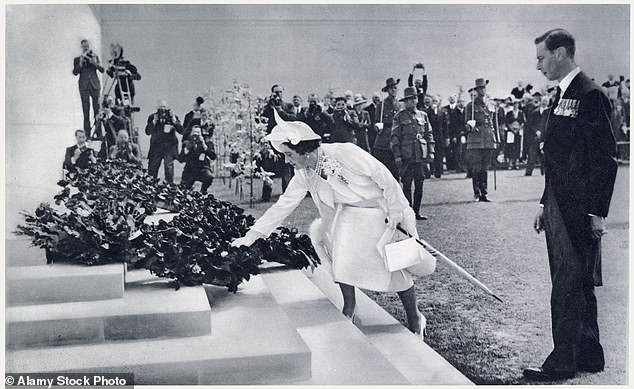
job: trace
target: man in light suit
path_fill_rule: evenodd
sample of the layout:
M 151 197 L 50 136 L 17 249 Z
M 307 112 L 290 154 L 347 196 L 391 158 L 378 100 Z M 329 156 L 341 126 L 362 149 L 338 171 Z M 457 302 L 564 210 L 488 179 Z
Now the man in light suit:
M 551 307 L 554 348 L 541 367 L 524 369 L 524 376 L 529 380 L 550 381 L 574 377 L 577 371 L 598 372 L 604 369 L 604 352 L 599 340 L 597 317 L 597 303 L 593 287 L 600 285 L 600 237 L 605 234 L 604 219 L 607 216 L 617 171 L 615 138 L 610 123 L 610 101 L 602 91 L 575 63 L 575 39 L 568 31 L 557 29 L 547 32 L 536 39 L 537 67 L 548 80 L 558 80 L 558 92 L 547 122 L 544 144 L 546 185 L 534 223 L 534 228 L 538 233 L 545 229 L 552 284 Z
M 100 91 L 100 82 L 96 71 L 103 73 L 104 69 L 100 62 L 99 57 L 92 51 L 89 41 L 85 39 L 81 41 L 82 52 L 81 56 L 75 57 L 73 63 L 73 75 L 79 75 L 79 81 L 78 81 L 84 121 L 83 126 L 87 137 L 90 138 L 91 127 L 90 120 L 90 107 L 92 98 L 93 115 L 96 116 L 99 110 L 98 104 Z

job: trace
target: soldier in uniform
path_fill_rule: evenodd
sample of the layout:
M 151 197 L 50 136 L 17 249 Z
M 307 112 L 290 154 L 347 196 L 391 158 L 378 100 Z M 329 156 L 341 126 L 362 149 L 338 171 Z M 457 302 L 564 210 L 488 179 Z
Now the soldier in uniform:
M 416 109 L 417 99 L 416 88 L 410 87 L 404 89 L 404 97 L 398 101 L 404 102 L 405 108 L 394 115 L 390 141 L 395 160 L 401 179 L 405 196 L 415 212 L 416 220 L 426 220 L 427 216 L 421 216 L 419 212 L 422 199 L 424 177 L 424 163 L 434 158 L 434 140 L 430 123 L 426 113 Z M 411 185 L 414 180 L 414 197 L 412 200 Z
M 400 79 L 395 80 L 391 77 L 386 80 L 386 86 L 382 88 L 382 92 L 388 92 L 388 95 L 377 109 L 376 113 L 375 128 L 377 133 L 373 147 L 372 155 L 386 166 L 390 171 L 394 177 L 398 180 L 398 170 L 395 163 L 393 154 L 390 143 L 392 123 L 394 115 L 400 110 L 399 102 L 396 99 L 397 92 Z
M 467 158 L 472 171 L 472 183 L 475 201 L 490 202 L 487 196 L 487 186 L 488 176 L 487 171 L 490 165 L 494 153 L 498 146 L 499 141 L 498 136 L 498 120 L 496 120 L 494 112 L 490 111 L 485 100 L 486 94 L 486 86 L 489 81 L 479 78 L 475 80 L 475 86 L 468 91 L 471 93 L 475 90 L 475 97 L 472 102 L 468 103 L 466 110 L 467 117 L 471 120 L 467 120 Z

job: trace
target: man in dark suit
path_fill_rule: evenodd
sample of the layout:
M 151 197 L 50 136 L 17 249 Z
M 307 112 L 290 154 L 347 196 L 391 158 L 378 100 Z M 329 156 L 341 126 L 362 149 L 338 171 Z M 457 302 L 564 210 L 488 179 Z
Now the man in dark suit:
M 86 141 L 86 135 L 84 130 L 78 129 L 75 133 L 76 144 L 67 148 L 66 147 L 65 157 L 63 165 L 63 169 L 70 171 L 76 168 L 85 169 L 91 164 L 96 162 L 96 160 L 93 149 L 89 147 Z
M 271 87 L 271 94 L 266 105 L 263 110 L 262 116 L 267 118 L 267 133 L 268 135 L 277 124 L 275 119 L 274 110 L 279 114 L 280 118 L 286 121 L 292 121 L 297 120 L 294 110 L 293 104 L 288 102 L 283 101 L 283 89 L 280 85 L 276 84 Z M 286 164 L 285 159 L 283 154 L 276 152 L 277 157 L 273 163 L 274 167 L 274 171 L 277 177 L 281 177 L 282 185 L 282 192 L 284 192 L 293 174 L 292 166 Z M 264 192 L 269 189 L 263 188 L 263 200 L 268 201 L 269 196 Z
M 598 372 L 604 369 L 604 352 L 599 340 L 597 317 L 597 303 L 593 286 L 602 284 L 599 275 L 601 235 L 605 234 L 604 219 L 607 216 L 617 171 L 615 138 L 610 123 L 610 101 L 600 88 L 575 64 L 575 39 L 568 31 L 556 29 L 547 32 L 536 39 L 537 67 L 547 79 L 559 81 L 557 96 L 548 119 L 544 142 L 546 185 L 533 226 L 538 233 L 545 229 L 552 284 L 551 301 L 552 327 L 554 348 L 541 367 L 524 369 L 524 376 L 531 380 L 548 381 L 574 377 L 577 371 Z
M 550 112 L 549 109 L 549 104 L 550 100 L 548 96 L 542 96 L 540 100 L 538 108 L 534 109 L 528 117 L 527 129 L 526 134 L 532 137 L 529 145 L 528 156 L 528 160 L 525 173 L 526 176 L 531 176 L 536 162 L 540 161 L 542 174 L 543 175 L 544 171 L 542 154 L 540 147 L 543 141 L 543 136 L 546 126 L 546 122 Z
M 171 112 L 165 100 L 160 100 L 157 105 L 157 111 L 148 117 L 145 130 L 146 134 L 151 136 L 150 141 L 150 148 L 148 154 L 148 174 L 155 178 L 158 177 L 158 173 L 161 162 L 163 162 L 165 179 L 168 183 L 173 183 L 174 171 L 174 161 L 178 154 L 178 140 L 175 133 L 183 134 L 183 127 L 178 117 Z
M 136 66 L 131 63 L 123 57 L 123 47 L 117 43 L 113 43 L 110 47 L 110 50 L 112 58 L 109 62 L 109 66 L 106 72 L 113 80 L 116 76 L 118 85 L 115 89 L 115 94 L 118 104 L 123 106 L 134 105 L 135 89 L 134 80 L 141 80 L 141 76 Z M 130 101 L 124 101 L 122 94 L 126 94 L 129 93 Z
M 204 100 L 200 95 L 195 100 L 192 110 L 186 114 L 183 120 L 183 126 L 185 133 L 188 137 L 192 127 L 197 124 L 200 125 L 201 111 Z M 183 141 L 187 140 L 185 134 L 183 137 Z M 194 119 L 198 119 L 197 121 L 193 121 Z
M 93 115 L 96 116 L 98 112 L 98 105 L 100 90 L 100 82 L 96 71 L 103 73 L 104 69 L 100 62 L 99 57 L 91 50 L 89 41 L 85 39 L 81 41 L 82 54 L 78 57 L 75 57 L 73 63 L 73 75 L 79 75 L 78 81 L 84 121 L 83 125 L 86 136 L 90 138 L 91 127 L 90 120 L 90 106 L 92 101 Z

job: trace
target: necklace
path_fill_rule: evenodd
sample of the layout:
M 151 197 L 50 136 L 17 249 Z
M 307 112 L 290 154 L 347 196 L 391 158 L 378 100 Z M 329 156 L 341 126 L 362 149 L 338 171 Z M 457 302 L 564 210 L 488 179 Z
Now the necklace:
M 321 166 L 321 149 L 318 149 L 317 154 L 317 161 L 316 163 L 314 172 L 312 172 L 310 167 L 306 166 L 305 168 L 306 174 L 308 178 L 311 178 L 309 187 L 308 191 L 310 192 L 314 190 L 318 182 L 319 178 L 321 174 L 322 167 Z

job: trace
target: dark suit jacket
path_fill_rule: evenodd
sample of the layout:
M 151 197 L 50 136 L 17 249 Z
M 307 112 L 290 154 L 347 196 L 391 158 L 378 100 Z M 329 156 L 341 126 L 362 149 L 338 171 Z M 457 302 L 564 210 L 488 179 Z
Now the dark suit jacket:
M 90 156 L 94 154 L 94 150 L 89 147 L 85 148 L 87 149 L 81 153 L 79 157 L 75 162 L 75 164 L 72 163 L 71 159 L 77 149 L 78 145 L 74 145 L 66 148 L 65 157 L 63 165 L 63 169 L 70 170 L 77 168 L 86 169 L 90 164 Z
M 78 82 L 80 90 L 100 90 L 100 82 L 96 72 L 97 70 L 103 73 L 105 69 L 100 65 L 96 66 L 92 63 L 86 62 L 84 66 L 80 68 L 80 57 L 75 57 L 73 64 L 73 75 L 79 75 L 79 79 Z M 100 57 L 96 56 L 98 64 L 99 62 L 99 58 Z
M 545 204 L 547 197 L 554 196 L 559 207 L 567 229 L 571 235 L 589 233 L 590 227 L 589 214 L 607 217 L 617 171 L 615 138 L 610 123 L 611 106 L 608 98 L 596 84 L 583 72 L 576 76 L 564 94 L 551 109 L 544 138 L 545 170 L 546 186 L 540 203 Z

